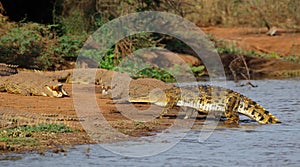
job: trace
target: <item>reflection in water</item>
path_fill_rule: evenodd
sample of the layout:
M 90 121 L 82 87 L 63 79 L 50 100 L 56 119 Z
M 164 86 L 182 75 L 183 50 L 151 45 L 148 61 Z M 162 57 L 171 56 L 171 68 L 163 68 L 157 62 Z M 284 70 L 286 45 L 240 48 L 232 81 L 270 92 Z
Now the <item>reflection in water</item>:
M 227 86 L 255 100 L 266 108 L 283 122 L 282 124 L 268 125 L 260 125 L 254 122 L 248 122 L 246 116 L 239 127 L 229 127 L 219 126 L 209 138 L 204 142 L 198 143 L 199 130 L 191 130 L 188 134 L 182 141 L 169 150 L 154 156 L 138 158 L 127 157 L 114 154 L 97 145 L 84 146 L 80 146 L 70 149 L 66 156 L 58 154 L 46 153 L 45 155 L 31 154 L 21 155 L 23 159 L 5 159 L 0 156 L 0 166 L 64 166 L 72 164 L 75 166 L 296 166 L 300 164 L 300 98 L 300 85 L 298 80 L 270 80 L 266 81 L 252 81 L 259 86 L 258 88 L 240 87 L 234 87 L 233 83 L 229 82 Z M 120 145 L 125 146 L 131 144 L 142 144 L 131 142 L 123 142 L 109 145 Z M 89 152 L 85 152 L 89 146 L 90 148 Z M 9 156 L 14 158 L 14 155 Z

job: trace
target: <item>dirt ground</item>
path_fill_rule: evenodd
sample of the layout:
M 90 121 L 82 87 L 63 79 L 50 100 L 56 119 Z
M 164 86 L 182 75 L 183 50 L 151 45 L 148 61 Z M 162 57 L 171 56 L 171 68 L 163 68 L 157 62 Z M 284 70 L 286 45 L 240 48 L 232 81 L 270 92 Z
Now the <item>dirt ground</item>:
M 173 119 L 164 119 L 157 121 L 152 115 L 149 117 L 149 113 L 143 113 L 139 116 L 148 115 L 147 117 L 152 120 L 146 122 L 142 121 L 128 119 L 128 115 L 122 113 L 130 110 L 131 105 L 123 102 L 119 104 L 117 109 L 111 98 L 103 98 L 102 94 L 96 92 L 96 101 L 99 107 L 99 110 L 109 124 L 118 131 L 127 135 L 130 137 L 138 137 L 142 136 L 153 135 L 153 133 L 168 127 L 172 124 Z M 53 114 L 71 116 L 76 116 L 77 114 L 74 105 L 72 91 L 72 84 L 64 84 L 64 88 L 70 95 L 70 97 L 59 98 L 55 98 L 39 96 L 25 96 L 18 94 L 11 94 L 3 92 L 0 93 L 0 109 L 4 107 L 12 112 L 27 112 L 37 114 Z M 41 153 L 51 148 L 53 152 L 64 152 L 70 146 L 77 144 L 85 144 L 103 142 L 113 142 L 125 140 L 128 140 L 128 137 L 125 139 L 121 137 L 112 135 L 102 135 L 99 140 L 95 141 L 86 133 L 91 131 L 82 127 L 76 127 L 81 130 L 70 133 L 60 133 L 56 134 L 40 133 L 32 135 L 34 136 L 39 144 L 31 146 L 10 146 L 4 142 L 0 142 L 0 152 L 11 152 L 38 151 Z M 136 88 L 135 93 L 139 93 L 146 92 L 152 89 L 151 82 L 155 87 L 164 88 L 168 88 L 172 85 L 166 85 L 161 81 L 150 79 L 138 80 L 138 83 L 134 81 L 130 86 Z M 150 104 L 135 104 L 134 108 L 142 111 L 148 108 Z M 81 120 L 86 124 L 90 122 L 84 122 L 86 120 Z M 144 87 L 139 86 L 144 84 Z M 158 116 L 159 112 L 156 113 Z M 86 98 L 91 98 L 87 96 Z
M 230 49 L 233 44 L 237 48 L 248 51 L 253 51 L 261 53 L 266 53 L 268 57 L 262 57 L 246 55 L 241 55 L 245 60 L 250 76 L 246 79 L 261 79 L 263 78 L 278 79 L 290 77 L 300 76 L 300 35 L 299 31 L 293 30 L 278 29 L 277 33 L 273 36 L 266 35 L 267 29 L 265 28 L 229 28 L 207 27 L 205 28 L 200 28 L 208 35 L 212 35 L 215 39 L 223 41 Z M 175 53 L 180 57 L 180 61 L 174 58 L 174 53 L 171 53 L 160 51 L 150 53 L 147 52 L 144 56 L 146 61 L 151 64 L 160 67 L 168 67 L 174 64 L 179 64 L 186 63 L 193 66 L 204 65 L 202 61 L 196 57 L 186 54 Z M 247 74 L 246 67 L 239 55 L 228 53 L 219 54 L 227 77 L 227 79 L 244 79 Z M 192 50 L 186 50 L 185 52 L 192 54 Z M 236 78 L 232 74 L 232 68 L 236 74 Z M 286 61 L 286 59 L 295 60 L 293 61 Z M 206 72 L 205 77 L 208 75 Z
M 237 57 L 237 55 L 229 54 L 220 54 L 221 59 L 223 64 L 227 79 L 267 79 L 267 78 L 274 79 L 279 79 L 291 77 L 299 77 L 300 71 L 300 64 L 298 63 L 300 59 L 300 35 L 299 31 L 294 30 L 290 29 L 279 29 L 274 36 L 270 36 L 266 34 L 268 28 L 229 28 L 209 27 L 204 28 L 200 28 L 208 35 L 212 35 L 215 39 L 224 41 L 228 46 L 234 45 L 237 48 L 241 48 L 242 50 L 260 52 L 269 54 L 274 56 L 272 57 L 266 58 L 254 56 L 249 56 L 243 55 L 246 63 L 249 70 L 250 77 L 246 78 L 243 76 L 247 75 L 246 67 L 241 58 L 231 65 L 237 75 L 236 78 L 232 75 L 232 70 L 230 69 L 230 65 Z M 290 61 L 282 60 L 289 56 L 293 56 L 289 59 L 294 59 L 294 62 Z
M 218 28 L 214 28 L 202 28 L 207 33 L 213 34 L 218 39 L 233 41 L 236 41 L 237 45 L 245 49 L 265 52 L 269 53 L 274 51 L 282 55 L 288 55 L 292 53 L 299 56 L 300 52 L 300 33 L 295 33 L 282 31 L 278 36 L 271 37 L 264 34 L 267 29 Z M 126 118 L 122 112 L 128 107 L 131 107 L 130 104 L 120 104 L 118 108 L 113 104 L 111 99 L 101 98 L 101 94 L 96 94 L 96 100 L 101 110 L 101 112 L 110 125 L 119 131 L 130 136 L 135 137 L 153 135 L 153 133 L 169 127 L 173 124 L 174 119 L 165 118 L 160 120 L 154 119 L 146 122 L 133 120 Z M 54 98 L 38 96 L 24 96 L 16 94 L 0 93 L 0 107 L 8 107 L 12 110 L 38 113 L 61 114 L 65 115 L 76 116 L 76 112 L 74 106 L 72 94 L 71 97 L 59 98 Z M 0 142 L 0 148 L 6 148 L 0 151 L 1 152 L 13 151 L 18 152 L 36 150 L 45 151 L 52 148 L 54 152 L 64 152 L 67 147 L 71 145 L 93 143 L 95 143 L 86 132 L 82 131 L 72 133 L 54 134 L 49 138 L 45 138 L 42 134 L 36 136 L 40 145 L 35 147 L 19 146 L 17 148 L 7 148 L 6 143 Z M 280 64 L 276 61 L 273 60 L 263 63 L 268 65 L 260 68 L 268 68 L 269 72 L 275 69 L 300 69 L 299 64 L 293 64 L 286 62 Z M 135 85 L 135 86 L 140 88 L 144 86 L 149 92 L 150 88 L 147 84 L 153 82 L 148 80 L 143 80 Z M 113 138 L 110 136 L 104 136 L 101 140 L 101 142 L 113 142 L 121 140 L 123 138 Z M 149 108 L 149 104 L 135 104 L 134 107 L 140 110 L 145 110 Z M 64 88 L 69 92 L 72 92 L 72 85 L 68 84 L 64 84 Z M 166 85 L 158 85 L 159 89 Z M 201 118 L 197 123 L 201 123 Z
M 278 29 L 277 34 L 273 36 L 266 35 L 267 28 L 227 28 L 209 27 L 207 28 L 200 28 L 207 34 L 212 34 L 216 39 L 224 40 L 229 42 L 233 42 L 239 47 L 246 50 L 257 51 L 268 53 L 276 52 L 278 55 L 283 56 L 291 55 L 300 56 L 300 33 L 294 30 Z

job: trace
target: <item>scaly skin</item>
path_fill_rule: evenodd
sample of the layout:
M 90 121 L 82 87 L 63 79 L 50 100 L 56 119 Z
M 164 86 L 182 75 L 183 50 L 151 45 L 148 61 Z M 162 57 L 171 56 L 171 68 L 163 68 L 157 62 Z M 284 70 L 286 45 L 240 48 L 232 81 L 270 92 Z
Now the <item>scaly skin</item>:
M 31 75 L 38 75 L 43 76 L 49 80 L 62 83 L 75 84 L 92 84 L 99 85 L 102 92 L 103 93 L 107 93 L 108 90 L 111 89 L 110 83 L 113 76 L 113 75 L 112 71 L 110 71 L 102 69 L 69 69 L 71 70 L 53 71 L 29 71 L 26 73 L 34 73 Z
M 36 126 L 42 124 L 63 124 L 75 130 L 79 130 L 82 131 L 83 129 L 80 123 L 82 120 L 75 116 L 70 116 L 58 114 L 45 114 L 33 113 L 24 111 L 20 111 L 10 110 L 4 107 L 0 108 L 0 129 L 15 128 L 15 127 L 26 126 Z
M 57 97 L 61 97 L 68 96 L 68 93 L 62 88 L 62 84 L 47 77 L 33 72 L 23 72 L 18 74 L 10 76 L 0 77 L 0 91 L 5 92 L 18 94 L 27 95 L 42 96 Z
M 0 76 L 7 76 L 11 75 L 16 74 L 18 73 L 17 69 L 18 65 L 12 65 L 1 63 L 0 64 Z
M 184 87 L 180 88 L 176 87 L 162 91 L 154 91 L 147 95 L 136 97 L 130 97 L 129 102 L 144 102 L 153 103 L 157 105 L 164 106 L 165 108 L 159 117 L 161 118 L 172 108 L 175 106 L 180 106 L 189 107 L 195 109 L 200 112 L 207 113 L 211 111 L 215 113 L 215 115 L 224 115 L 227 119 L 226 123 L 235 124 L 239 124 L 239 114 L 242 114 L 256 121 L 261 124 L 271 124 L 280 123 L 280 121 L 263 107 L 252 100 L 244 96 L 237 92 L 225 88 L 214 86 L 203 85 L 196 87 Z
M 61 83 L 78 84 L 95 84 L 100 86 L 100 90 L 103 94 L 107 94 L 108 90 L 112 87 L 108 86 L 113 75 L 108 72 L 110 71 L 99 69 L 77 69 L 58 71 L 39 71 L 25 70 L 18 72 L 16 68 L 17 66 L 2 64 L 0 62 L 0 92 L 5 92 L 26 95 L 42 96 L 59 97 L 69 96 L 67 92 L 63 89 Z

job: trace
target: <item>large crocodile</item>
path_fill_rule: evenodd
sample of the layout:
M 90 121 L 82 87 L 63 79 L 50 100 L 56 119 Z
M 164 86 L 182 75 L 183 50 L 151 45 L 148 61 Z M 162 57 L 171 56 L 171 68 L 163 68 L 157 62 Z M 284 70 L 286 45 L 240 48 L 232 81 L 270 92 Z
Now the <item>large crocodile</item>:
M 84 121 L 84 119 L 83 118 L 79 118 L 75 115 L 50 114 L 43 114 L 31 112 L 16 110 L 18 109 L 7 107 L 0 107 L 0 130 L 3 129 L 18 127 L 23 126 L 36 126 L 42 124 L 63 124 L 75 130 L 79 130 L 83 131 L 80 121 Z
M 56 97 L 61 97 L 68 96 L 68 93 L 62 88 L 62 84 L 47 77 L 33 72 L 23 72 L 15 75 L 8 76 L 4 76 L 0 77 L 0 92 L 5 92 L 18 94 L 27 95 L 45 96 Z
M 160 90 L 155 90 L 146 95 L 138 96 L 129 98 L 129 102 L 144 102 L 153 103 L 160 106 L 165 106 L 164 110 L 160 113 L 160 118 L 167 114 L 168 111 L 175 106 L 182 106 L 191 108 L 195 109 L 199 112 L 209 113 L 210 111 L 215 112 L 215 115 L 222 115 L 227 118 L 226 122 L 233 124 L 239 124 L 239 114 L 245 115 L 261 124 L 271 124 L 280 123 L 280 121 L 263 107 L 254 101 L 239 93 L 225 88 L 215 86 L 201 85 L 202 86 L 186 87 L 176 87 L 162 91 Z

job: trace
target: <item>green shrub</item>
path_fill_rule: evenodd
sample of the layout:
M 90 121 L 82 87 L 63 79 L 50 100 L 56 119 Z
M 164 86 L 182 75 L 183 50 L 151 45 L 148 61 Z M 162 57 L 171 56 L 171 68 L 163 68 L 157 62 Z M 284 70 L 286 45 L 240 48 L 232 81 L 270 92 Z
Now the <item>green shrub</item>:
M 37 125 L 32 127 L 28 126 L 18 128 L 22 131 L 27 132 L 40 132 L 44 131 L 45 132 L 58 133 L 62 133 L 73 132 L 73 130 L 66 126 L 62 124 L 39 124 L 41 125 Z
M 13 29 L 8 29 L 6 33 L 0 37 L 0 55 L 1 53 L 0 61 L 5 62 L 21 65 L 19 66 L 23 67 L 27 67 L 32 68 L 35 64 L 38 65 L 43 63 L 38 60 L 38 58 L 44 46 L 43 45 L 42 36 L 38 29 L 36 28 L 38 28 L 37 24 L 32 24 L 30 27 L 26 26 L 18 26 L 11 28 Z M 39 29 L 42 30 L 44 29 Z
M 44 70 L 56 70 L 64 68 L 67 66 L 67 62 L 65 61 L 64 57 L 77 57 L 80 50 L 86 40 L 87 36 L 86 35 L 76 36 L 67 36 L 65 35 L 58 37 L 55 32 L 52 31 L 53 27 L 51 25 L 45 26 L 40 24 L 34 23 L 21 23 L 17 24 L 9 24 L 3 25 L 5 31 L 3 31 L 0 37 L 0 62 L 19 65 L 19 67 L 24 68 Z
M 53 48 L 57 48 L 57 44 L 55 34 L 51 33 L 48 28 L 42 25 L 35 23 L 22 23 L 18 24 L 11 24 L 10 27 L 6 27 L 5 31 L 0 37 L 0 61 L 6 63 L 19 65 L 20 68 L 38 69 L 42 70 L 47 69 L 51 69 L 55 68 L 58 64 L 62 64 L 63 60 L 60 55 L 55 54 Z
M 57 44 L 52 47 L 55 47 L 51 49 L 53 49 L 53 54 L 59 55 L 62 57 L 77 57 L 79 53 L 80 50 L 84 44 L 84 43 L 86 39 L 85 37 L 71 36 L 64 35 L 64 36 L 59 37 L 57 41 Z
M 66 126 L 62 124 L 56 125 L 58 124 L 39 124 L 41 125 L 33 126 L 34 127 L 28 126 L 13 128 L 11 128 L 3 130 L 0 130 L 0 142 L 6 142 L 10 145 L 14 145 L 31 146 L 39 145 L 38 141 L 34 137 L 33 133 L 39 132 L 54 133 L 64 133 L 73 132 L 73 130 Z

